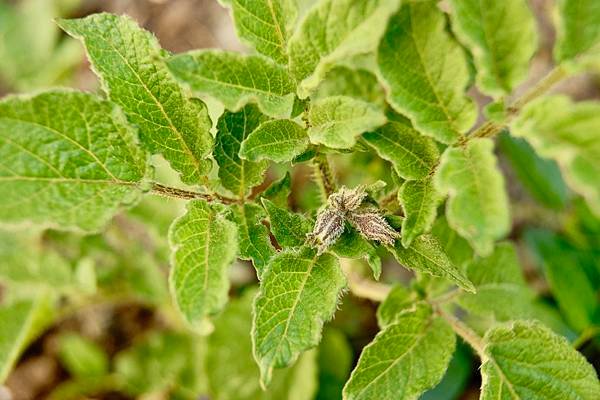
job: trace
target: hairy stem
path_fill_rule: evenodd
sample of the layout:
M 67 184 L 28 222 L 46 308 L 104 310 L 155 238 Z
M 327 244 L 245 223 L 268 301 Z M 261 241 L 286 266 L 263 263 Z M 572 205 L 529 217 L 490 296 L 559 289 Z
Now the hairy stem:
M 152 183 L 151 193 L 163 197 L 188 200 L 197 199 L 203 199 L 210 202 L 217 201 L 228 204 L 236 203 L 238 201 L 220 195 L 203 193 L 195 192 L 176 188 L 167 186 L 156 182 Z
M 474 349 L 482 361 L 486 359 L 487 357 L 484 350 L 484 346 L 483 339 L 475 332 L 463 322 L 453 315 L 445 312 L 438 308 L 437 307 L 436 311 L 438 315 L 439 315 L 449 323 L 456 334 L 457 334 Z
M 330 195 L 336 191 L 336 183 L 333 175 L 332 170 L 326 155 L 324 154 L 317 154 L 313 160 L 314 174 L 314 178 L 316 182 L 319 187 L 324 203 L 326 203 Z
M 488 121 L 482 125 L 470 135 L 467 139 L 470 137 L 491 137 L 501 132 L 527 104 L 549 91 L 552 87 L 563 79 L 568 76 L 568 72 L 563 68 L 558 66 L 553 69 L 535 85 L 520 97 L 518 98 L 507 108 L 508 112 L 506 119 L 501 122 L 496 122 Z

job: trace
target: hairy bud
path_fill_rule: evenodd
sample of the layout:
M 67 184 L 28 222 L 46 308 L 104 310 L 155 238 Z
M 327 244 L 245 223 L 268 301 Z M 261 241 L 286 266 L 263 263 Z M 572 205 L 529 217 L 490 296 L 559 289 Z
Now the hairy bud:
M 344 230 L 344 215 L 336 209 L 329 207 L 322 209 L 318 215 L 313 231 L 307 235 L 309 244 L 317 247 L 319 255 L 326 251 L 341 235 Z
M 365 191 L 365 187 L 361 185 L 353 189 L 349 189 L 344 186 L 339 191 L 335 193 L 330 196 L 328 202 L 331 207 L 336 209 L 344 213 L 353 211 L 357 209 L 362 203 L 367 195 L 367 192 Z
M 399 236 L 399 233 L 394 230 L 377 210 L 371 209 L 365 209 L 363 210 L 358 210 L 349 214 L 348 219 L 353 226 L 367 239 L 377 241 L 390 246 L 394 245 L 395 241 Z

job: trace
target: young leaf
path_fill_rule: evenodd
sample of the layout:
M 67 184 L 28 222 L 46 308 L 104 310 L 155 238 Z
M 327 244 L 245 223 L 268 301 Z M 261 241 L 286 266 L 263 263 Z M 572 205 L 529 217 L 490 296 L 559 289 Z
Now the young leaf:
M 417 294 L 401 285 L 395 285 L 377 309 L 376 314 L 378 325 L 382 330 L 388 326 L 396 322 L 397 318 L 408 310 L 413 308 L 418 301 Z
M 284 250 L 272 258 L 263 276 L 260 291 L 254 303 L 254 320 L 252 333 L 254 353 L 261 372 L 261 382 L 266 386 L 271 381 L 273 369 L 285 367 L 295 361 L 301 352 L 317 345 L 320 339 L 323 323 L 332 317 L 342 290 L 345 286 L 345 280 L 336 258 L 328 254 L 318 256 L 315 250 L 307 247 L 303 247 L 298 250 Z
M 237 113 L 225 112 L 218 121 L 214 156 L 219 168 L 218 174 L 223 186 L 241 198 L 245 198 L 249 189 L 261 183 L 268 164 L 267 160 L 256 162 L 240 159 L 238 155 L 242 142 L 248 137 L 250 133 L 266 120 L 256 106 L 248 105 Z
M 380 157 L 391 162 L 395 170 L 399 176 L 407 180 L 422 179 L 426 177 L 432 170 L 438 161 L 439 157 L 439 152 L 435 143 L 431 138 L 425 137 L 408 125 L 396 121 L 388 123 L 375 131 L 365 133 L 363 136 L 364 141 L 370 146 L 374 148 Z
M 522 400 L 535 398 L 546 399 L 559 399 L 566 398 L 586 400 L 600 399 L 600 384 L 593 367 L 567 341 L 539 323 L 518 321 L 509 325 L 497 327 L 487 332 L 484 338 L 485 346 L 485 358 L 481 367 L 482 379 L 481 400 L 508 399 Z
M 252 132 L 248 136 L 242 143 L 241 148 L 239 153 L 240 157 L 253 161 L 258 161 L 266 159 L 278 162 L 285 162 L 290 161 L 305 150 L 308 145 L 308 137 L 306 131 L 298 124 L 290 120 L 275 120 L 265 122 Z
M 381 274 L 381 260 L 374 246 L 361 235 L 353 228 L 346 226 L 344 232 L 330 249 L 337 257 L 353 259 L 365 259 L 372 270 L 374 278 L 378 280 Z
M 31 340 L 46 324 L 48 318 L 49 312 L 46 302 L 46 297 L 42 295 L 33 300 L 21 301 L 0 307 L 0 343 L 0 383 L 4 382 L 20 354 Z
M 533 305 L 534 294 L 525 284 L 514 246 L 508 242 L 504 242 L 497 245 L 493 253 L 486 257 L 474 260 L 467 265 L 467 275 L 477 289 L 477 293 L 460 293 L 457 301 L 460 306 L 473 314 L 483 316 L 490 316 L 499 321 L 505 321 L 517 318 L 526 318 L 535 317 Z
M 306 235 L 312 231 L 313 223 L 306 217 L 300 214 L 293 213 L 285 208 L 278 207 L 274 203 L 267 199 L 262 199 L 262 202 L 269 216 L 271 230 L 280 246 L 285 247 L 293 247 L 300 246 L 306 242 Z
M 496 159 L 493 153 L 493 142 L 489 139 L 471 139 L 465 146 L 448 148 L 443 154 L 437 171 L 434 180 L 436 187 L 441 193 L 448 194 L 449 198 L 446 209 L 446 216 L 451 227 L 468 240 L 478 254 L 482 256 L 490 254 L 493 249 L 494 241 L 505 235 L 510 227 L 510 222 L 507 196 L 504 186 L 504 179 L 496 164 Z
M 222 205 L 216 204 L 212 205 L 203 200 L 195 200 L 188 203 L 186 213 L 172 223 L 169 233 L 169 241 L 172 249 L 170 283 L 173 296 L 178 307 L 187 321 L 194 325 L 202 323 L 204 318 L 221 310 L 226 303 L 229 286 L 227 271 L 237 254 L 237 232 L 235 224 L 224 217 L 225 209 Z
M 600 3 L 595 0 L 558 0 L 559 12 L 559 19 L 557 29 L 557 38 L 554 50 L 555 59 L 559 62 L 563 62 L 574 59 L 577 56 L 583 55 L 589 52 L 600 53 L 599 47 L 600 47 Z M 598 53 L 595 57 L 600 57 Z
M 441 319 L 434 316 L 427 306 L 419 306 L 413 311 L 407 311 L 398 316 L 395 322 L 385 327 L 370 344 L 364 348 L 358 363 L 344 389 L 344 399 L 349 400 L 384 399 L 415 399 L 426 390 L 436 385 L 443 377 L 455 347 L 455 336 L 449 325 Z
M 498 145 L 503 154 L 509 161 L 520 182 L 535 200 L 546 206 L 557 210 L 564 209 L 567 203 L 569 193 L 560 171 L 558 164 L 553 160 L 540 157 L 525 139 L 512 137 L 508 132 L 504 132 L 498 136 Z
M 448 224 L 446 217 L 442 216 L 436 220 L 432 228 L 431 233 L 442 245 L 444 251 L 448 256 L 453 264 L 457 266 L 460 270 L 464 270 L 465 264 L 470 261 L 473 257 L 474 252 L 467 241 L 456 233 Z
M 237 33 L 240 38 L 247 42 L 259 52 L 271 58 L 281 64 L 287 64 L 288 60 L 287 51 L 288 40 L 298 13 L 296 0 L 231 0 L 231 7 Z
M 310 126 L 308 132 L 311 142 L 317 144 L 323 144 L 331 148 L 348 149 L 355 145 L 357 137 L 365 131 L 372 130 L 385 123 L 386 120 L 385 115 L 374 106 L 363 101 L 344 96 L 334 96 L 315 101 L 311 106 L 308 115 L 308 119 Z
M 146 172 L 146 156 L 136 147 L 134 130 L 126 123 L 125 118 L 115 106 L 92 95 L 69 91 L 50 91 L 31 97 L 8 97 L 0 102 L 0 221 L 13 224 L 29 221 L 36 224 L 49 225 L 59 228 L 98 231 L 123 205 L 136 203 L 140 195 L 139 184 Z
M 261 192 L 260 198 L 267 199 L 277 206 L 287 208 L 288 204 L 288 198 L 290 194 L 291 190 L 291 176 L 289 171 L 279 180 L 273 182 L 262 194 Z
M 337 66 L 330 70 L 325 77 L 324 81 L 319 85 L 314 96 L 316 98 L 324 98 L 332 96 L 346 96 L 365 101 L 378 106 L 384 106 L 385 102 L 385 96 L 374 74 L 364 69 L 354 69 L 344 66 Z
M 261 56 L 255 55 L 243 55 L 238 53 L 215 50 L 197 50 L 186 53 L 176 55 L 168 60 L 168 66 L 175 76 L 182 81 L 188 84 L 195 93 L 207 94 L 222 102 L 228 110 L 236 112 L 249 102 L 256 102 L 263 113 L 276 118 L 287 118 L 292 114 L 295 98 L 296 84 L 288 74 L 285 68 Z
M 597 292 L 585 271 L 581 251 L 573 247 L 562 237 L 553 232 L 538 230 L 528 230 L 525 236 L 526 242 L 533 251 L 538 261 L 542 266 L 551 291 L 565 320 L 575 329 L 580 332 L 591 326 L 600 324 L 600 306 Z
M 528 6 L 526 0 L 507 0 L 503 1 L 485 0 L 451 0 L 453 27 L 458 37 L 470 50 L 473 55 L 475 64 L 477 68 L 477 85 L 484 93 L 497 97 L 508 94 L 527 77 L 530 61 L 537 47 L 537 36 L 535 19 Z
M 285 369 L 274 371 L 273 379 L 267 391 L 262 390 L 259 383 L 260 372 L 253 357 L 250 333 L 252 325 L 252 301 L 255 296 L 255 290 L 248 290 L 243 293 L 241 298 L 233 300 L 215 322 L 215 329 L 209 338 L 206 361 L 211 399 L 220 400 L 277 400 L 281 399 L 310 400 L 314 398 L 317 382 L 316 350 L 311 350 L 301 355 L 295 365 Z
M 131 122 L 140 128 L 140 141 L 152 152 L 162 154 L 175 170 L 181 174 L 181 178 L 185 183 L 194 184 L 200 182 L 200 177 L 210 171 L 211 163 L 207 158 L 211 152 L 213 140 L 209 131 L 212 125 L 206 107 L 202 102 L 188 98 L 170 74 L 162 58 L 162 51 L 155 37 L 142 29 L 132 20 L 125 16 L 118 16 L 104 13 L 92 15 L 82 19 L 61 20 L 57 23 L 68 33 L 84 43 L 91 63 L 110 99 L 121 107 Z
M 108 372 L 108 365 L 109 363 L 107 354 L 95 343 L 84 337 L 73 333 L 60 336 L 59 347 L 59 357 L 62 363 L 71 375 L 79 378 L 100 377 L 104 375 Z
M 405 249 L 398 240 L 393 248 L 389 248 L 392 253 L 399 263 L 407 268 L 415 270 L 419 272 L 424 272 L 434 276 L 442 276 L 447 278 L 462 288 L 471 292 L 475 292 L 474 286 L 450 260 L 443 250 L 440 243 L 431 235 L 426 234 L 417 237 L 413 240 L 410 247 Z
M 246 260 L 251 260 L 257 271 L 259 278 L 262 274 L 264 268 L 275 251 L 271 244 L 268 229 L 261 222 L 266 216 L 264 210 L 258 205 L 250 203 L 243 204 L 232 207 L 232 220 L 237 224 L 239 251 L 239 258 Z
M 365 0 L 361 1 L 347 0 L 320 0 L 308 13 L 295 33 L 290 40 L 289 46 L 290 66 L 292 73 L 300 83 L 298 89 L 299 98 L 306 98 L 318 85 L 332 65 L 341 60 L 356 55 L 370 52 L 375 49 L 382 35 L 390 15 L 394 13 L 399 6 L 400 0 Z
M 412 241 L 418 236 L 429 231 L 434 223 L 436 217 L 437 209 L 443 198 L 435 188 L 431 176 L 421 180 L 405 181 L 402 185 L 398 193 L 398 200 L 404 212 L 405 217 L 402 222 L 402 231 L 401 242 L 404 247 L 409 247 Z
M 454 142 L 474 124 L 477 114 L 474 102 L 463 93 L 469 81 L 469 75 L 466 61 L 463 51 L 446 30 L 444 16 L 433 1 L 404 3 L 400 11 L 391 19 L 378 50 L 378 61 L 381 77 L 388 88 L 388 101 L 399 112 L 409 117 L 417 130 L 447 144 Z
M 568 98 L 563 96 L 549 96 L 530 103 L 525 108 L 511 126 L 511 132 L 516 136 L 526 138 L 541 156 L 556 160 L 563 172 L 566 181 L 574 190 L 585 198 L 592 211 L 600 215 L 600 145 L 600 103 L 590 101 L 586 102 L 574 103 Z

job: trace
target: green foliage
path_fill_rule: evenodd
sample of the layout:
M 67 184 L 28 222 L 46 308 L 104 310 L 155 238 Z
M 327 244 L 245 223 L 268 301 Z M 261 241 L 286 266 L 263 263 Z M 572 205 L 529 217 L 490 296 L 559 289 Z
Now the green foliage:
M 31 97 L 9 97 L 0 102 L 0 124 L 1 142 L 0 153 L 3 167 L 0 171 L 0 189 L 3 194 L 0 201 L 0 218 L 5 222 L 13 224 L 32 223 L 57 227 L 93 231 L 100 229 L 119 209 L 121 205 L 135 204 L 140 194 L 140 181 L 144 178 L 146 166 L 144 153 L 137 147 L 135 133 L 116 106 L 92 95 L 71 91 L 50 91 Z M 66 159 L 60 154 L 69 154 Z
M 476 109 L 473 101 L 464 94 L 469 78 L 466 60 L 461 48 L 445 29 L 445 18 L 433 1 L 404 3 L 399 12 L 391 19 L 378 50 L 378 63 L 381 76 L 388 89 L 388 100 L 393 108 L 410 118 L 415 128 L 424 134 L 449 145 L 454 142 L 474 124 L 476 116 Z
M 162 59 L 163 54 L 155 37 L 137 26 L 135 22 L 126 17 L 107 14 L 96 14 L 84 19 L 59 21 L 59 25 L 67 32 L 84 43 L 90 61 L 110 99 L 121 107 L 131 122 L 139 127 L 141 143 L 152 152 L 162 154 L 181 175 L 183 181 L 187 183 L 197 183 L 202 175 L 210 169 L 210 163 L 206 158 L 210 152 L 213 140 L 209 133 L 211 125 L 207 110 L 203 103 L 188 98 L 169 73 L 165 63 Z
M 592 399 L 600 396 L 600 384 L 592 366 L 586 362 L 583 356 L 575 351 L 564 338 L 559 337 L 540 324 L 519 321 L 507 326 L 500 326 L 487 332 L 484 338 L 486 359 L 482 366 L 482 400 L 496 399 L 559 398 L 564 397 L 571 398 Z M 536 375 L 536 379 L 530 378 Z
M 477 71 L 477 85 L 485 93 L 498 97 L 509 93 L 526 78 L 530 60 L 537 48 L 537 41 L 535 21 L 533 16 L 528 7 L 526 0 L 510 0 L 499 2 L 491 0 L 468 0 L 464 1 L 452 0 L 451 4 L 453 9 L 453 27 L 460 39 L 469 49 L 473 55 Z
M 300 353 L 318 344 L 323 323 L 333 316 L 341 290 L 345 285 L 345 280 L 335 257 L 328 254 L 318 256 L 316 251 L 307 247 L 302 247 L 298 250 L 291 250 L 280 252 L 272 258 L 262 278 L 260 291 L 254 303 L 254 317 L 252 333 L 254 353 L 260 368 L 262 385 L 268 385 L 272 378 L 274 368 L 286 367 L 296 360 Z
M 67 375 L 48 397 L 56 399 L 113 396 L 148 398 L 246 400 L 455 399 L 474 389 L 475 355 L 481 363 L 481 399 L 599 399 L 598 376 L 583 355 L 595 360 L 600 351 L 600 218 L 600 128 L 598 100 L 575 101 L 561 95 L 545 95 L 557 81 L 600 64 L 599 8 L 595 0 L 557 2 L 556 67 L 543 78 L 529 72 L 530 61 L 538 49 L 536 20 L 525 0 L 490 1 L 308 0 L 220 0 L 229 9 L 239 38 L 249 46 L 249 55 L 209 48 L 174 55 L 161 48 L 156 38 L 128 17 L 99 13 L 79 19 L 58 19 L 58 26 L 82 42 L 105 97 L 73 90 L 58 89 L 0 99 L 0 385 L 28 345 L 52 325 L 28 356 L 51 347 Z M 0 73 L 11 89 L 37 87 L 58 81 L 56 70 L 70 68 L 70 39 L 62 41 L 48 16 L 85 13 L 62 7 L 63 1 L 27 0 L 16 6 L 0 3 Z M 87 320 L 112 328 L 98 335 Z M 474 88 L 493 99 L 484 107 Z M 533 88 L 519 88 L 529 74 Z M 31 54 L 20 51 L 32 41 Z M 33 77 L 42 64 L 47 71 Z
M 597 161 L 600 157 L 600 143 L 597 139 L 600 126 L 600 105 L 596 102 L 586 102 L 574 103 L 565 96 L 553 96 L 540 99 L 528 105 L 512 125 L 512 134 L 526 138 L 541 156 L 554 159 L 559 165 L 567 182 L 571 188 L 586 198 L 588 205 L 600 216 L 600 166 Z
M 443 154 L 435 178 L 436 187 L 442 193 L 449 195 L 446 213 L 450 225 L 460 234 L 468 240 L 478 254 L 487 256 L 492 250 L 494 241 L 502 237 L 508 232 L 510 223 L 508 201 L 504 188 L 504 179 L 497 167 L 495 157 L 493 153 L 493 142 L 488 139 L 473 139 L 468 142 L 466 146 L 458 148 L 450 147 Z
M 193 324 L 201 323 L 206 316 L 216 313 L 222 309 L 226 303 L 229 286 L 227 271 L 237 253 L 237 229 L 235 224 L 227 220 L 225 216 L 227 209 L 219 205 L 213 205 L 201 200 L 188 203 L 186 214 L 174 221 L 169 232 L 169 239 L 172 249 L 172 268 L 170 276 L 171 290 L 178 307 L 188 321 Z

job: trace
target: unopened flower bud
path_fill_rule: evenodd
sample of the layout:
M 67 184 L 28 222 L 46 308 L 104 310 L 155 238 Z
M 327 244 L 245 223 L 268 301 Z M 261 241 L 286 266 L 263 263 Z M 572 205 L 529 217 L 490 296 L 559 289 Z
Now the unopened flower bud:
M 339 191 L 335 193 L 330 196 L 328 201 L 331 207 L 332 207 L 343 212 L 347 212 L 356 210 L 362 203 L 367 195 L 367 193 L 364 189 L 364 186 L 361 185 L 353 189 L 349 189 L 344 186 Z
M 367 239 L 377 241 L 390 246 L 394 246 L 395 240 L 399 237 L 399 233 L 394 230 L 377 210 L 369 209 L 354 211 L 348 215 L 348 219 L 353 226 Z
M 318 215 L 313 231 L 307 235 L 309 244 L 317 247 L 319 255 L 326 251 L 341 235 L 344 230 L 344 217 L 342 213 L 335 209 L 328 207 L 322 210 Z

